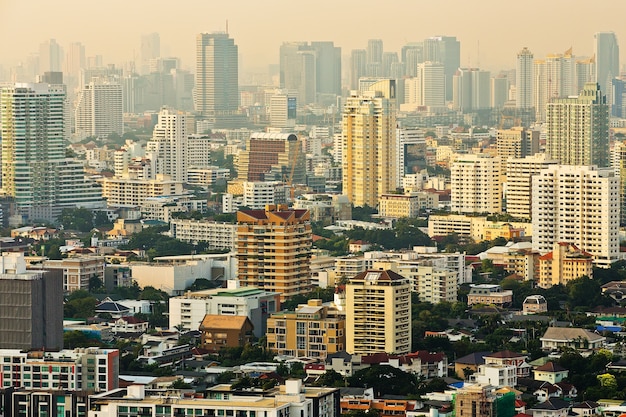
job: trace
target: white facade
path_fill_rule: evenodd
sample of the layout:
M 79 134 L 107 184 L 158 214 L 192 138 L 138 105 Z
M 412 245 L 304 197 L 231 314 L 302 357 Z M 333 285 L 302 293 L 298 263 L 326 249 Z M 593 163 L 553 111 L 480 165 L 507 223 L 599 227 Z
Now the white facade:
M 396 176 L 397 182 L 396 187 L 402 187 L 402 180 L 407 173 L 405 170 L 405 158 L 407 146 L 414 145 L 425 146 L 426 142 L 425 141 L 424 132 L 422 129 L 412 128 L 411 129 L 405 128 L 396 128 L 396 144 L 397 148 L 396 153 Z
M 412 287 L 412 291 L 418 293 L 420 301 L 436 304 L 445 301 L 453 303 L 457 301 L 457 292 L 459 284 L 459 272 L 441 266 L 425 265 L 427 262 L 422 261 L 420 262 L 399 262 L 397 268 L 399 274 L 408 278 Z
M 252 209 L 263 209 L 267 205 L 284 204 L 287 200 L 287 190 L 288 188 L 284 183 L 275 181 L 257 182 L 247 181 L 243 183 L 243 205 Z
M 473 382 L 483 384 L 488 384 L 498 388 L 505 387 L 515 387 L 517 384 L 517 369 L 515 365 L 506 365 L 486 364 L 484 365 L 480 365 L 478 371 L 470 377 L 470 381 Z
M 155 162 L 156 174 L 168 175 L 173 180 L 179 182 L 185 182 L 187 179 L 187 141 L 187 115 L 183 112 L 172 110 L 164 107 L 159 113 L 158 118 L 158 122 L 153 131 L 152 140 L 148 141 L 146 145 L 146 152 L 150 159 Z
M 405 85 L 405 103 L 417 106 L 442 107 L 445 106 L 445 80 L 444 65 L 436 62 L 427 62 L 418 64 L 417 72 L 417 76 L 406 80 Z
M 98 79 L 87 84 L 83 87 L 77 102 L 75 112 L 75 136 L 80 139 L 93 136 L 105 137 L 112 133 L 120 135 L 124 134 L 123 123 L 122 90 L 122 86 L 115 80 Z
M 204 220 L 180 219 L 172 219 L 170 222 L 170 233 L 172 237 L 185 242 L 207 242 L 209 249 L 227 249 L 234 250 L 236 243 L 236 233 L 237 225 L 233 224 Z
M 543 169 L 545 169 L 552 165 L 558 164 L 558 161 L 548 159 L 545 154 L 537 154 L 523 158 L 510 158 L 506 163 L 506 182 L 504 187 L 505 191 L 506 208 L 506 212 L 512 216 L 519 219 L 530 219 L 532 211 L 532 177 L 537 174 Z
M 539 251 L 542 255 L 552 251 L 554 243 L 563 242 L 574 244 L 581 250 L 593 255 L 595 265 L 607 267 L 619 258 L 619 220 L 620 216 L 619 197 L 619 180 L 611 168 L 598 168 L 594 166 L 560 166 L 548 167 L 532 178 L 532 196 L 533 250 Z
M 188 169 L 195 168 L 207 168 L 211 167 L 211 151 L 215 148 L 216 144 L 212 142 L 210 137 L 205 135 L 198 135 L 194 134 L 187 137 L 187 160 L 186 164 Z
M 451 167 L 451 211 L 461 213 L 500 213 L 502 209 L 502 200 L 501 161 L 499 157 L 495 157 L 485 154 L 457 155 Z
M 183 192 L 183 183 L 175 181 L 157 174 L 157 178 L 153 180 L 145 180 L 122 178 L 104 178 L 97 180 L 102 186 L 102 196 L 106 198 L 108 206 L 125 206 L 138 207 L 148 198 L 152 197 L 171 196 L 181 195 Z

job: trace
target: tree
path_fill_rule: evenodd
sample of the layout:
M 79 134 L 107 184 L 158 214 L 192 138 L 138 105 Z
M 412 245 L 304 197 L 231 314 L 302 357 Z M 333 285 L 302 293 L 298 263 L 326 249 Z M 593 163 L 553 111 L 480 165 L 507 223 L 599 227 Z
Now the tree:
M 331 369 L 329 369 L 322 375 L 316 380 L 314 385 L 322 387 L 341 387 L 345 385 L 345 381 L 344 377 L 337 372 Z
M 388 365 L 374 365 L 358 371 L 349 379 L 350 386 L 359 387 L 373 387 L 376 397 L 387 394 L 402 395 L 417 394 L 417 381 L 414 375 Z
M 89 232 L 94 226 L 94 214 L 91 210 L 84 208 L 64 208 L 57 219 L 64 229 L 77 230 L 81 232 Z

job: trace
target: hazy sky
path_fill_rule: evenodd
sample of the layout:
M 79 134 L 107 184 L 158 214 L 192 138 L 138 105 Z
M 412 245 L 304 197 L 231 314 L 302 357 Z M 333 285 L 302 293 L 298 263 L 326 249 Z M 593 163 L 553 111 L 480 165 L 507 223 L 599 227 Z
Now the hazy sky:
M 591 55 L 593 51 L 593 34 L 598 31 L 616 31 L 621 49 L 621 61 L 626 62 L 626 0 L 389 0 L 310 0 L 306 1 L 262 0 L 152 0 L 79 0 L 0 0 L 0 65 L 8 68 L 38 50 L 39 43 L 53 37 L 66 49 L 70 42 L 79 41 L 86 45 L 86 55 L 103 54 L 105 63 L 121 63 L 139 55 L 140 35 L 154 32 L 160 32 L 162 55 L 182 57 L 183 66 L 193 69 L 195 49 L 195 34 L 202 32 L 224 31 L 228 19 L 229 32 L 238 44 L 244 67 L 265 70 L 269 64 L 278 62 L 278 48 L 283 41 L 333 40 L 345 56 L 353 49 L 366 47 L 368 38 L 383 38 L 385 51 L 399 51 L 403 44 L 436 35 L 456 36 L 461 42 L 461 63 L 492 70 L 514 68 L 516 51 L 527 45 L 538 59 L 548 53 L 560 53 L 573 46 L 575 56 Z

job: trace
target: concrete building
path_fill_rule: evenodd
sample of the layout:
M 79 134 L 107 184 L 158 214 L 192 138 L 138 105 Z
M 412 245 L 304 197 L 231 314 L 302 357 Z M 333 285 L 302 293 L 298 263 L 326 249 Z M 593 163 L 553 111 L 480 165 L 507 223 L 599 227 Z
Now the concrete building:
M 268 319 L 270 315 L 280 310 L 280 294 L 252 287 L 238 287 L 233 283 L 237 281 L 228 281 L 230 288 L 187 292 L 180 296 L 170 298 L 169 307 L 169 319 L 170 329 L 180 325 L 185 330 L 197 330 L 205 314 L 229 316 L 235 315 L 240 316 L 247 316 L 251 321 L 254 327 L 254 333 L 256 337 L 262 337 L 266 332 Z
M 451 211 L 459 213 L 484 213 L 493 214 L 502 212 L 502 169 L 500 157 L 495 157 L 485 154 L 457 155 L 451 167 Z
M 307 357 L 325 359 L 327 355 L 345 350 L 346 343 L 345 320 L 343 313 L 332 305 L 323 305 L 321 299 L 308 300 L 307 304 L 300 305 L 293 311 L 285 311 L 273 314 L 268 321 L 267 338 L 267 346 L 269 350 L 279 355 L 285 355 L 297 357 Z
M 285 93 L 277 93 L 273 95 L 272 94 L 269 105 L 269 110 L 270 126 L 276 128 L 291 128 L 295 127 L 296 117 L 296 97 L 291 97 Z
M 338 220 L 348 220 L 352 219 L 352 207 L 349 201 L 345 195 L 315 194 L 304 194 L 299 196 L 293 203 L 293 208 L 308 210 L 311 216 L 311 222 L 321 222 L 328 225 L 333 224 Z
M 534 56 L 528 48 L 524 47 L 517 55 L 516 78 L 516 107 L 520 109 L 529 109 L 533 107 L 533 98 L 534 94 L 533 83 L 534 79 L 533 72 L 533 64 Z
M 593 278 L 593 256 L 586 252 L 582 251 L 575 245 L 563 242 L 554 243 L 554 249 L 539 258 L 539 277 L 537 285 L 542 288 L 549 288 L 555 285 L 565 285 L 569 282 L 585 276 L 589 278 Z
M 31 268 L 39 267 L 48 270 L 58 270 L 62 271 L 63 283 L 63 290 L 66 294 L 80 289 L 89 290 L 89 283 L 91 278 L 96 277 L 102 282 L 104 282 L 104 275 L 105 264 L 104 257 L 90 256 L 82 256 L 80 257 L 74 257 L 57 260 L 44 260 L 40 265 L 35 265 L 31 264 Z
M 160 174 L 169 176 L 173 181 L 180 182 L 187 182 L 188 152 L 192 152 L 188 147 L 187 115 L 184 112 L 172 110 L 165 107 L 159 111 L 157 124 L 154 128 L 151 140 L 146 143 L 146 156 L 153 162 L 155 169 L 154 174 Z
M 452 96 L 453 108 L 464 113 L 469 113 L 490 108 L 490 87 L 491 83 L 490 76 L 490 72 L 474 68 L 458 68 L 452 79 Z
M 392 271 L 378 271 L 370 270 L 361 273 L 351 278 L 346 286 L 346 351 L 351 354 L 358 354 L 363 355 L 383 352 L 390 353 L 403 354 L 411 352 L 411 289 L 408 279 Z
M 105 392 L 117 388 L 119 381 L 119 351 L 115 349 L 103 349 L 95 347 L 53 351 L 47 349 L 47 345 L 45 351 L 28 351 L 16 349 L 0 349 L 0 362 L 12 364 L 10 372 L 6 370 L 2 373 L 2 387 L 22 387 L 27 390 L 87 391 L 91 393 L 98 392 Z
M 63 345 L 63 290 L 61 274 L 56 271 L 31 271 L 26 269 L 26 264 L 23 253 L 3 253 L 0 259 L 0 348 L 26 350 L 47 347 L 51 349 L 61 349 Z
M 503 290 L 500 285 L 492 284 L 471 284 L 467 302 L 468 306 L 475 304 L 479 304 L 494 305 L 502 307 L 510 305 L 513 300 L 513 291 L 509 290 Z
M 446 76 L 444 66 L 439 63 L 429 61 L 418 64 L 417 69 L 417 74 L 414 78 L 410 78 L 405 81 L 405 93 L 404 104 L 399 108 L 403 111 L 413 110 L 419 107 L 423 106 L 435 108 L 440 108 L 445 106 L 446 98 Z
M 534 155 L 521 158 L 509 158 L 506 163 L 506 181 L 504 187 L 505 191 L 504 193 L 506 204 L 505 211 L 516 219 L 530 219 L 532 212 L 532 177 L 552 165 L 558 164 L 558 161 L 548 159 L 544 153 Z
M 406 174 L 412 173 L 406 163 L 409 152 L 415 152 L 415 149 L 425 148 L 426 144 L 423 129 L 413 128 L 402 128 L 398 127 L 396 130 L 396 163 L 395 165 L 397 170 L 396 175 L 397 182 L 396 186 L 397 188 L 402 186 L 402 180 Z
M 253 209 L 263 209 L 268 205 L 286 204 L 288 197 L 291 194 L 289 186 L 283 182 L 279 181 L 245 181 L 243 184 L 243 206 Z
M 594 52 L 596 64 L 596 77 L 595 81 L 600 85 L 600 89 L 605 93 L 609 91 L 610 81 L 619 75 L 620 68 L 619 65 L 619 48 L 615 32 L 599 32 L 594 35 L 595 41 L 594 47 Z
M 618 236 L 620 215 L 619 206 L 619 181 L 611 168 L 598 168 L 594 166 L 559 166 L 555 165 L 542 171 L 532 179 L 532 220 L 533 230 L 532 237 L 533 249 L 543 255 L 551 251 L 555 242 L 567 242 L 573 244 L 581 250 L 593 254 L 595 266 L 608 267 L 619 258 L 619 240 Z
M 131 274 L 133 279 L 140 287 L 151 286 L 166 292 L 170 295 L 180 295 L 199 278 L 211 280 L 224 280 L 233 279 L 236 274 L 236 260 L 233 254 L 205 254 L 201 255 L 185 255 L 153 258 L 154 263 L 131 263 Z
M 546 106 L 552 99 L 572 96 L 578 92 L 576 89 L 575 62 L 576 61 L 571 48 L 561 54 L 549 54 L 543 59 L 534 60 L 534 105 L 536 113 L 536 120 L 541 121 L 546 121 Z
M 391 218 L 401 218 L 406 217 L 413 218 L 418 216 L 420 212 L 430 209 L 437 209 L 439 206 L 439 194 L 427 192 L 412 192 L 405 194 L 384 194 L 380 196 L 378 209 L 380 217 Z
M 298 136 L 294 134 L 272 133 L 252 133 L 246 143 L 245 150 L 240 151 L 237 163 L 238 178 L 243 181 L 283 181 L 293 184 L 306 184 L 306 159 L 302 147 L 302 143 Z
M 108 178 L 102 178 L 97 181 L 102 185 L 102 195 L 106 200 L 108 206 L 132 207 L 138 207 L 142 205 L 146 199 L 153 197 L 175 196 L 179 196 L 183 194 L 183 183 L 175 181 L 166 176 L 161 175 L 157 175 L 155 179 Z
M 310 266 L 312 238 L 309 212 L 305 210 L 288 210 L 286 206 L 268 206 L 263 210 L 244 210 L 237 212 L 237 246 L 238 272 L 239 280 L 242 286 L 255 286 L 264 289 L 281 293 L 281 298 L 284 300 L 298 294 L 304 294 L 310 290 Z
M 230 115 L 237 112 L 239 107 L 238 74 L 238 48 L 233 39 L 229 37 L 228 33 L 202 33 L 197 35 L 196 42 L 196 59 L 195 86 L 193 94 L 196 111 L 210 118 L 217 118 Z
M 366 92 L 352 94 L 347 98 L 342 117 L 343 179 L 343 192 L 355 206 L 364 206 L 377 207 L 379 196 L 396 189 L 397 181 L 395 177 L 396 169 L 395 165 L 396 161 L 395 150 L 393 144 L 395 140 L 395 80 L 381 80 L 371 85 Z
M 170 222 L 170 236 L 184 242 L 193 243 L 206 242 L 210 250 L 221 249 L 228 249 L 234 251 L 236 246 L 236 232 L 237 226 L 234 224 L 205 220 L 181 219 L 172 219 Z
M 599 167 L 609 167 L 609 106 L 607 105 L 598 84 L 592 83 L 586 83 L 579 95 L 566 98 L 554 99 L 548 103 L 546 117 L 546 153 L 552 158 L 565 165 L 595 165 Z
M 510 129 L 499 129 L 496 134 L 496 141 L 497 153 L 501 158 L 503 162 L 507 162 L 509 158 L 522 158 L 534 155 L 539 152 L 539 131 L 527 129 L 523 127 L 514 127 Z
M 69 124 L 69 114 L 66 107 L 66 94 L 63 86 L 43 84 L 14 84 L 0 88 L 0 136 L 2 136 L 2 190 L 4 195 L 15 199 L 15 213 L 34 220 L 56 221 L 63 208 L 78 207 L 97 208 L 103 205 L 101 194 L 96 184 L 86 179 L 82 165 L 65 158 L 66 128 Z
M 124 132 L 122 100 L 122 87 L 118 80 L 101 78 L 91 81 L 83 87 L 76 104 L 74 119 L 75 123 L 75 129 L 74 136 L 79 139 L 83 139 L 90 136 L 99 137 L 105 137 L 112 133 L 114 133 L 121 136 Z
M 455 233 L 462 237 L 471 237 L 475 242 L 480 242 L 489 238 L 494 239 L 498 237 L 503 237 L 508 240 L 518 235 L 522 234 L 526 236 L 532 236 L 533 224 L 529 222 L 499 222 L 487 220 L 486 216 L 475 216 L 450 214 L 452 215 L 429 215 L 428 234 L 430 237 L 437 236 L 444 236 Z
M 460 43 L 455 37 L 447 36 L 435 36 L 423 40 L 423 58 L 426 63 L 427 61 L 440 63 L 443 67 L 445 78 L 445 101 L 451 101 L 453 96 L 452 81 L 453 76 L 460 66 Z
M 241 348 L 253 341 L 253 326 L 250 320 L 247 316 L 227 316 L 206 314 L 203 319 L 199 327 L 201 334 L 201 338 L 200 347 L 212 353 L 219 353 L 222 348 Z
M 418 293 L 420 301 L 435 304 L 446 301 L 453 303 L 457 301 L 458 288 L 460 283 L 458 270 L 442 266 L 439 262 L 433 262 L 429 266 L 427 262 L 417 262 L 406 261 L 397 263 L 397 272 L 401 275 L 407 277 L 412 285 L 411 286 L 412 291 Z

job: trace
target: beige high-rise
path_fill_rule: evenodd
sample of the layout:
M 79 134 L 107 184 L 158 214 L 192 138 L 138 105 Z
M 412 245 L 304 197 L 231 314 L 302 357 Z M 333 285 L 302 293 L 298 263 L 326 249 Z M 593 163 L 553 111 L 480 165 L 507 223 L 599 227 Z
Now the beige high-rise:
M 348 97 L 343 112 L 342 129 L 343 165 L 343 192 L 355 206 L 365 206 L 376 207 L 380 196 L 395 189 L 396 162 L 395 149 L 395 80 L 382 80 L 369 86 L 367 91 L 354 92 Z

